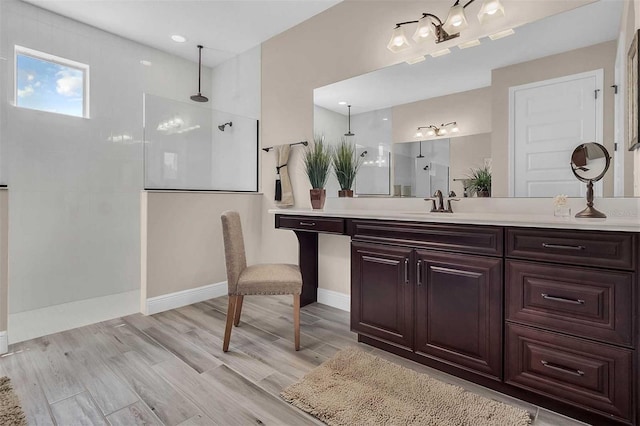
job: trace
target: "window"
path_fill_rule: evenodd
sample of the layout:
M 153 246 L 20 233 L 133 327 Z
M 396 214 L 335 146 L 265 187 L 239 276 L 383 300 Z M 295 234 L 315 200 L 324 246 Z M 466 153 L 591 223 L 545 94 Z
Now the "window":
M 79 117 L 89 118 L 89 66 L 49 54 L 15 45 L 15 105 L 19 107 L 50 112 Z

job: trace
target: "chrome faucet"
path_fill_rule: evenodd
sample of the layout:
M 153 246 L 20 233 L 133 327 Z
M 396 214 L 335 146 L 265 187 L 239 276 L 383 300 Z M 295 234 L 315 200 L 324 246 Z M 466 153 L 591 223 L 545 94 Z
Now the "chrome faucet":
M 433 198 L 426 198 L 425 201 L 432 201 L 432 207 L 430 212 L 453 213 L 451 201 L 459 201 L 459 198 L 452 198 L 457 196 L 454 191 L 451 191 L 447 200 L 447 208 L 445 209 L 444 205 L 443 194 L 441 190 L 438 190 L 434 193 Z

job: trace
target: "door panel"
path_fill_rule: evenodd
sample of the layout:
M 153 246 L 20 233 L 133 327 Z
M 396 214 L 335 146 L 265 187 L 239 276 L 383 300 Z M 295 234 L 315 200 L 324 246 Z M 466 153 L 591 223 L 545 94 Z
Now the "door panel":
M 353 331 L 382 339 L 408 349 L 412 349 L 413 337 L 413 291 L 411 270 L 410 266 L 412 250 L 407 248 L 352 242 L 352 272 L 351 327 Z
M 593 141 L 601 142 L 602 104 L 602 91 L 596 100 L 595 89 L 602 89 L 602 69 L 597 71 L 529 84 L 512 88 L 513 152 L 513 188 L 515 197 L 547 197 L 562 193 L 572 196 L 584 196 L 585 185 L 575 179 L 569 166 L 571 154 L 574 148 L 581 143 Z M 596 187 L 596 195 L 601 195 L 602 185 Z
M 502 372 L 502 259 L 424 251 L 417 251 L 416 257 L 419 267 L 416 290 L 416 335 L 415 350 L 419 354 L 481 373 L 492 378 L 500 379 Z

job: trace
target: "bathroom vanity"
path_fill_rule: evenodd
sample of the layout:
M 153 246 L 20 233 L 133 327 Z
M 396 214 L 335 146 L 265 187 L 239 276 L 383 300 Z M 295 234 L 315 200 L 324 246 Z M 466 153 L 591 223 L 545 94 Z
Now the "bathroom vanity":
M 360 341 L 500 391 L 597 424 L 610 423 L 639 424 L 638 382 L 640 377 L 638 323 L 638 262 L 640 225 L 637 220 L 614 219 L 585 221 L 512 215 L 435 214 L 403 212 L 339 211 L 316 212 L 307 210 L 287 211 L 274 211 L 276 228 L 295 230 L 300 242 L 300 258 L 306 295 L 313 297 L 317 286 L 317 233 L 345 234 L 351 238 L 351 327 Z

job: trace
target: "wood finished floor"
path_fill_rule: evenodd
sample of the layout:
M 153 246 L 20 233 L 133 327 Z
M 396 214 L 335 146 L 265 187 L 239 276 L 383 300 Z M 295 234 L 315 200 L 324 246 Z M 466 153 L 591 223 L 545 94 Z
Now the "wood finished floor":
M 313 425 L 321 422 L 286 403 L 278 397 L 279 392 L 341 349 L 352 345 L 444 381 L 460 385 L 479 394 L 525 408 L 536 416 L 533 425 L 574 425 L 581 424 L 545 410 L 359 343 L 349 329 L 349 313 L 315 303 L 301 309 L 301 351 L 294 352 L 291 297 L 281 296 L 246 297 L 240 326 L 233 330 L 229 353 L 222 353 L 222 344 L 227 297 L 215 299 L 147 317 L 138 314 L 11 345 L 11 355 L 0 358 L 0 374 L 9 376 L 21 400 L 30 425 L 184 425 Z

